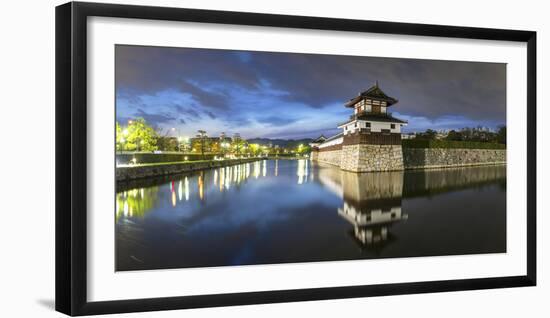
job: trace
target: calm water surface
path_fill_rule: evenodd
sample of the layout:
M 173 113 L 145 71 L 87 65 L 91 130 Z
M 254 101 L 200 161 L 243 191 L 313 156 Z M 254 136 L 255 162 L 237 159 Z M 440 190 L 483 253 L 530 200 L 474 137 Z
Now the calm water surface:
M 494 166 L 418 171 L 375 173 L 349 173 L 328 165 L 322 165 L 305 160 L 268 160 L 174 177 L 170 179 L 152 179 L 129 184 L 119 184 L 116 202 L 116 271 L 136 270 L 338 260 L 486 253 L 506 252 L 506 166 Z

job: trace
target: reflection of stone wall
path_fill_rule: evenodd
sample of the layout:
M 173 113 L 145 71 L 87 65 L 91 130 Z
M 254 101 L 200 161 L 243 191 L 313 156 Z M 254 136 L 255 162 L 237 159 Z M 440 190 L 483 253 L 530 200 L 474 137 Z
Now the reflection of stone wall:
M 318 161 L 319 157 L 319 150 L 314 148 L 314 150 L 313 148 L 310 154 L 310 159 L 313 161 Z
M 343 189 L 344 197 L 349 200 L 356 201 L 373 200 L 378 199 L 399 198 L 402 196 L 403 186 L 403 172 L 401 171 L 374 173 L 369 173 L 359 174 L 345 171 L 341 171 L 340 176 L 340 183 Z
M 390 171 L 403 170 L 403 157 L 401 145 L 380 145 L 359 144 L 355 145 L 344 145 L 342 148 L 342 161 L 341 168 L 348 171 L 357 172 Z
M 404 148 L 403 153 L 404 169 L 434 168 L 468 166 L 494 164 L 501 164 L 506 163 L 506 150 L 484 149 L 458 149 L 436 148 Z
M 437 193 L 460 189 L 466 187 L 470 187 L 475 184 L 481 185 L 490 183 L 501 182 L 505 187 L 506 175 L 506 165 L 494 165 L 490 166 L 464 167 L 441 169 L 423 170 L 409 171 L 404 174 L 404 190 L 403 197 L 409 197 L 419 195 L 424 195 L 428 193 Z
M 340 166 L 341 165 L 342 157 L 342 151 L 340 150 L 335 150 L 331 151 L 319 151 L 318 157 L 318 161 L 324 163 Z

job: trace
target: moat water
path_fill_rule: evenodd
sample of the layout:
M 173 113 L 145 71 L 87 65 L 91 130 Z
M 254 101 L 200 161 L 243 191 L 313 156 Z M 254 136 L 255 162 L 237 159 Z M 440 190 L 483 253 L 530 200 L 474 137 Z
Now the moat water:
M 377 173 L 357 173 L 345 172 L 336 167 L 314 163 L 307 160 L 267 160 L 168 178 L 144 180 L 128 184 L 119 184 L 116 197 L 116 271 L 304 262 L 489 253 L 502 253 L 506 251 L 506 166 L 493 166 Z

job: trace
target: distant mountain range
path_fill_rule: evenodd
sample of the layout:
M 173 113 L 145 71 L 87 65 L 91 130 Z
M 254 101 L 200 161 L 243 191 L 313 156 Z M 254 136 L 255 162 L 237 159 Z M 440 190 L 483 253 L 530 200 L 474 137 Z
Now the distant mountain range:
M 293 140 L 295 139 L 281 139 L 259 138 L 254 138 L 252 139 L 247 139 L 248 143 L 254 144 L 265 145 L 271 144 L 274 146 L 284 147 L 286 148 L 291 147 L 296 147 L 301 144 L 306 145 L 307 145 L 313 141 L 315 139 L 308 138 Z

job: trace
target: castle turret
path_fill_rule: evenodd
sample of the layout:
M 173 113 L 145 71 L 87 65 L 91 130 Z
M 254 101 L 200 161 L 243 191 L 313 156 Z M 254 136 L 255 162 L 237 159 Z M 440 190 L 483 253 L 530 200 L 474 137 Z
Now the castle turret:
M 396 104 L 398 100 L 385 94 L 380 88 L 377 83 L 346 103 L 344 107 L 353 108 L 354 112 L 350 119 L 338 126 L 343 132 L 341 169 L 358 172 L 403 170 L 403 163 L 401 143 L 401 129 L 407 122 L 394 117 L 388 112 L 388 108 Z
M 392 116 L 388 109 L 396 104 L 398 100 L 383 93 L 377 82 L 374 86 L 362 92 L 347 102 L 344 106 L 353 109 L 353 113 L 348 120 L 338 126 L 343 132 L 322 140 L 317 140 L 312 143 L 312 160 L 339 166 L 341 169 L 354 172 L 391 171 L 403 170 L 403 156 L 401 142 L 401 128 L 408 123 Z
M 407 124 L 407 122 L 394 117 L 388 112 L 388 108 L 396 104 L 398 100 L 385 94 L 379 87 L 377 83 L 367 90 L 362 92 L 356 97 L 347 102 L 344 107 L 353 108 L 354 113 L 349 120 L 339 125 L 345 135 L 353 134 L 357 132 L 379 133 L 376 135 L 385 135 L 396 134 L 388 139 L 392 138 L 397 139 L 397 134 L 401 134 L 401 127 Z

